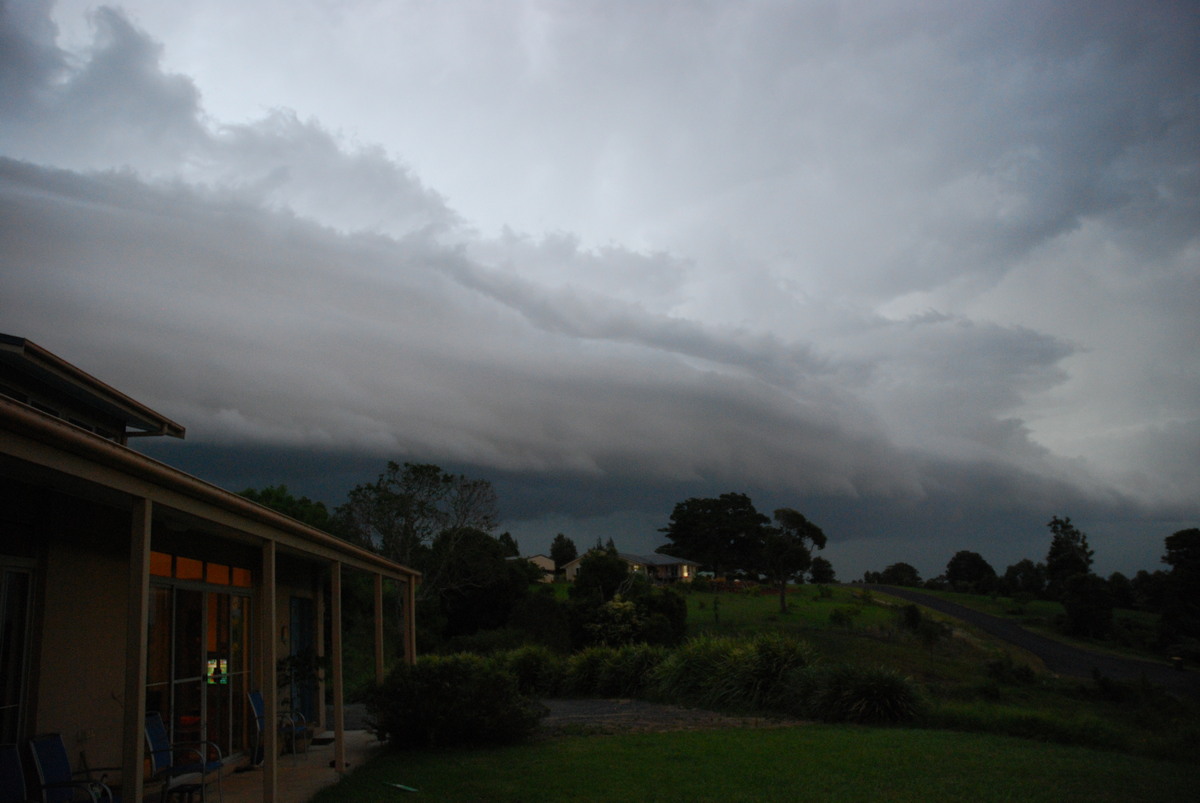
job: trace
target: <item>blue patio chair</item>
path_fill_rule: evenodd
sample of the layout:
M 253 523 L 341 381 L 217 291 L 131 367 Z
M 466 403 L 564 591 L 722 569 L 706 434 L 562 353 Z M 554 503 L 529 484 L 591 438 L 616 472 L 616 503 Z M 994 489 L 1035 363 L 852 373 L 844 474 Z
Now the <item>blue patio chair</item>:
M 24 774 L 18 747 L 14 745 L 0 745 L 0 803 L 30 803 L 27 792 Z
M 66 803 L 77 800 L 86 800 L 95 803 L 117 803 L 117 799 L 105 782 L 105 775 L 99 781 L 76 777 L 86 772 L 71 770 L 69 759 L 61 734 L 53 733 L 34 737 L 29 743 L 30 751 L 39 781 L 37 790 L 43 803 Z M 117 768 L 99 768 L 94 771 L 100 771 Z
M 292 754 L 298 753 L 301 742 L 306 747 L 309 734 L 307 722 L 301 712 L 281 711 L 278 715 L 278 732 L 285 744 L 290 744 Z M 265 726 L 265 703 L 261 691 L 253 690 L 247 693 L 253 710 L 256 729 L 255 746 L 253 754 L 253 762 L 256 766 L 262 763 L 264 757 L 261 753 L 262 737 Z
M 157 712 L 147 712 L 145 720 L 145 736 L 151 763 L 150 778 L 162 783 L 161 799 L 165 801 L 170 797 L 186 797 L 190 801 L 193 794 L 199 792 L 201 803 L 207 800 L 205 792 L 214 775 L 217 784 L 218 798 L 223 799 L 221 787 L 221 773 L 223 762 L 219 746 L 210 741 L 171 742 L 161 715 Z M 210 748 L 217 758 L 210 758 Z

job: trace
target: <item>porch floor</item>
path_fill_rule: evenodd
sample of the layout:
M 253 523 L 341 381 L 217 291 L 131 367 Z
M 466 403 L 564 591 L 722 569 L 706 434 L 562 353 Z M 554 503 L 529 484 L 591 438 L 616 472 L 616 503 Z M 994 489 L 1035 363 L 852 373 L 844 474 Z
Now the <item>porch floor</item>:
M 278 758 L 278 774 L 277 803 L 305 803 L 321 790 L 338 782 L 340 775 L 330 766 L 335 756 L 332 740 L 329 744 L 312 744 L 305 752 L 296 754 L 285 753 Z M 261 769 L 228 773 L 221 779 L 224 803 L 260 803 L 263 799 L 263 774 Z M 373 734 L 364 730 L 346 730 L 345 734 L 347 770 L 352 772 L 363 765 L 384 746 Z M 321 735 L 332 739 L 332 731 Z M 216 790 L 210 788 L 210 795 Z

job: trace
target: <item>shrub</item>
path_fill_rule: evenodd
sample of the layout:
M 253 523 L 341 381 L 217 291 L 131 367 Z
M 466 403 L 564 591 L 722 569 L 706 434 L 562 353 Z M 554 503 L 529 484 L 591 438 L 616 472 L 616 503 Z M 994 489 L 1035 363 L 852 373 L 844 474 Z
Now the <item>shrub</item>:
M 585 649 L 572 655 L 567 659 L 562 684 L 563 692 L 569 696 L 584 697 L 597 695 L 600 673 L 605 663 L 615 651 L 613 648 L 596 646 Z
M 859 615 L 862 609 L 855 607 L 839 607 L 830 611 L 829 620 L 832 625 L 839 627 L 851 628 L 855 617 Z
M 783 691 L 787 678 L 794 671 L 808 666 L 813 662 L 814 654 L 809 646 L 802 642 L 777 633 L 765 633 L 757 636 L 746 649 L 734 654 L 740 659 L 731 666 L 736 693 L 736 702 L 755 709 L 774 708 L 781 696 L 787 696 Z
M 985 671 L 988 677 L 997 682 L 1013 684 L 1029 684 L 1038 680 L 1035 672 L 1028 664 L 1017 664 L 1009 653 L 1004 653 L 1001 657 L 987 661 L 985 665 Z
M 548 647 L 541 645 L 527 645 L 499 656 L 502 666 L 514 675 L 521 693 L 531 697 L 547 697 L 558 693 L 563 681 L 565 659 Z
M 1065 582 L 1062 603 L 1066 613 L 1064 629 L 1067 634 L 1101 638 L 1105 636 L 1111 631 L 1113 624 L 1113 600 L 1106 581 L 1094 575 L 1088 574 L 1080 574 L 1069 577 Z
M 653 671 L 667 656 L 667 650 L 662 647 L 643 644 L 625 646 L 609 652 L 598 669 L 594 693 L 604 696 L 635 697 L 643 696 L 648 690 L 649 679 Z
M 524 599 L 517 603 L 510 617 L 509 626 L 523 632 L 526 636 L 525 641 L 545 645 L 562 652 L 569 651 L 571 644 L 571 633 L 567 604 L 555 597 L 554 589 L 547 585 L 541 585 Z
M 921 624 L 924 619 L 918 606 L 909 602 L 898 611 L 898 618 L 900 626 L 909 631 L 916 633 L 920 628 Z
M 683 596 L 677 591 L 671 588 L 651 588 L 641 593 L 636 594 L 633 598 L 643 618 L 642 628 L 638 635 L 638 640 L 657 645 L 673 646 L 682 643 L 686 635 L 687 625 L 687 603 Z
M 519 692 L 517 678 L 502 668 L 497 661 L 467 654 L 423 656 L 412 665 L 399 664 L 368 697 L 367 706 L 372 719 L 372 730 L 382 739 L 396 746 L 419 747 L 512 743 L 530 736 L 547 709 Z
M 706 636 L 688 641 L 678 648 L 655 668 L 652 679 L 652 688 L 659 698 L 694 705 L 718 705 L 725 696 L 721 687 L 728 672 L 732 653 L 738 649 L 738 641 L 726 638 Z
M 591 621 L 586 624 L 585 628 L 592 642 L 600 645 L 617 647 L 633 642 L 642 628 L 644 620 L 634 602 L 624 599 L 619 593 L 610 600 L 602 604 L 593 612 Z
M 790 697 L 794 712 L 831 722 L 876 723 L 898 723 L 912 720 L 922 711 L 923 702 L 915 685 L 908 679 L 889 669 L 844 665 L 826 667 L 813 667 L 792 674 L 789 680 L 798 687 L 791 691 Z
M 471 653 L 484 656 L 501 653 L 515 649 L 526 643 L 526 636 L 521 630 L 506 627 L 479 631 L 472 634 L 449 637 L 436 652 L 445 655 L 463 653 Z

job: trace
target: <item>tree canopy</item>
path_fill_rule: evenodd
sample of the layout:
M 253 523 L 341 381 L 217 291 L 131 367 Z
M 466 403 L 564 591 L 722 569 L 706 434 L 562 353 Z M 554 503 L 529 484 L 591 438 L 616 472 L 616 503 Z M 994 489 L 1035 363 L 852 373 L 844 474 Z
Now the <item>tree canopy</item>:
M 1028 558 L 1024 558 L 1006 569 L 1003 580 L 1004 586 L 1009 594 L 1025 594 L 1039 597 L 1044 591 L 1046 582 L 1046 568 L 1044 564 L 1034 562 Z
M 993 590 L 998 582 L 995 570 L 979 553 L 963 550 L 956 552 L 947 565 L 945 579 L 953 590 L 976 593 L 987 593 Z
M 690 498 L 675 505 L 667 527 L 660 529 L 671 542 L 658 548 L 657 553 L 699 562 L 704 570 L 710 571 L 717 576 L 740 570 L 756 571 L 756 551 L 771 520 L 756 510 L 748 495 L 737 493 L 725 493 L 716 498 Z
M 578 557 L 578 552 L 575 544 L 572 540 L 562 533 L 558 533 L 552 541 L 550 549 L 550 557 L 554 562 L 556 570 L 560 570 L 568 563 Z
M 1200 639 L 1200 529 L 1193 528 L 1179 531 L 1165 539 L 1166 553 L 1161 560 L 1172 567 L 1162 584 L 1162 613 L 1160 625 L 1160 638 L 1165 642 L 1176 643 L 1183 639 Z M 1198 654 L 1200 649 L 1193 648 Z
M 333 520 L 324 503 L 312 500 L 305 496 L 297 497 L 290 492 L 286 485 L 267 486 L 261 489 L 247 488 L 238 494 L 257 503 L 273 509 L 310 526 L 329 532 L 334 529 Z
M 350 491 L 347 502 L 337 509 L 337 516 L 342 520 L 347 531 L 360 542 L 403 564 L 426 570 L 425 562 L 434 538 L 443 532 L 471 528 L 490 533 L 498 524 L 497 497 L 489 482 L 451 474 L 432 464 L 399 464 L 389 460 L 386 469 L 374 482 L 360 485 Z
M 781 613 L 787 611 L 786 588 L 789 583 L 803 576 L 812 564 L 811 546 L 822 550 L 826 544 L 826 536 L 821 529 L 796 510 L 789 508 L 780 508 L 773 513 L 776 526 L 761 528 L 755 559 L 758 571 L 778 588 Z
M 1089 548 L 1086 535 L 1071 524 L 1070 517 L 1059 518 L 1054 515 L 1048 525 L 1052 535 L 1052 541 L 1046 558 L 1047 592 L 1053 599 L 1062 599 L 1066 591 L 1066 581 L 1071 577 L 1078 574 L 1089 574 L 1092 561 L 1093 551 Z
M 835 573 L 831 562 L 825 558 L 820 556 L 813 557 L 811 566 L 809 572 L 809 579 L 812 584 L 829 584 L 837 582 Z
M 921 585 L 921 578 L 916 568 L 909 564 L 902 562 L 898 562 L 888 566 L 880 573 L 874 573 L 868 572 L 865 581 L 898 586 L 917 587 Z

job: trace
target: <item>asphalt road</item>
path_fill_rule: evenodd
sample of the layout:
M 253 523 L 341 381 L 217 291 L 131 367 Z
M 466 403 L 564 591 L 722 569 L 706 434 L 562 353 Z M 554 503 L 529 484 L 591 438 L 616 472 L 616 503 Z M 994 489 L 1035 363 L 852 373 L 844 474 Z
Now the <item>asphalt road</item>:
M 989 615 L 912 589 L 870 584 L 855 584 L 876 593 L 885 593 L 930 608 L 962 620 L 990 634 L 1032 653 L 1041 659 L 1050 672 L 1067 677 L 1092 678 L 1094 671 L 1114 680 L 1136 681 L 1144 677 L 1150 683 L 1162 686 L 1171 691 L 1200 697 L 1200 674 L 1193 671 L 1180 671 L 1164 662 L 1157 662 L 1120 657 L 1076 647 L 1030 632 L 1013 621 Z

